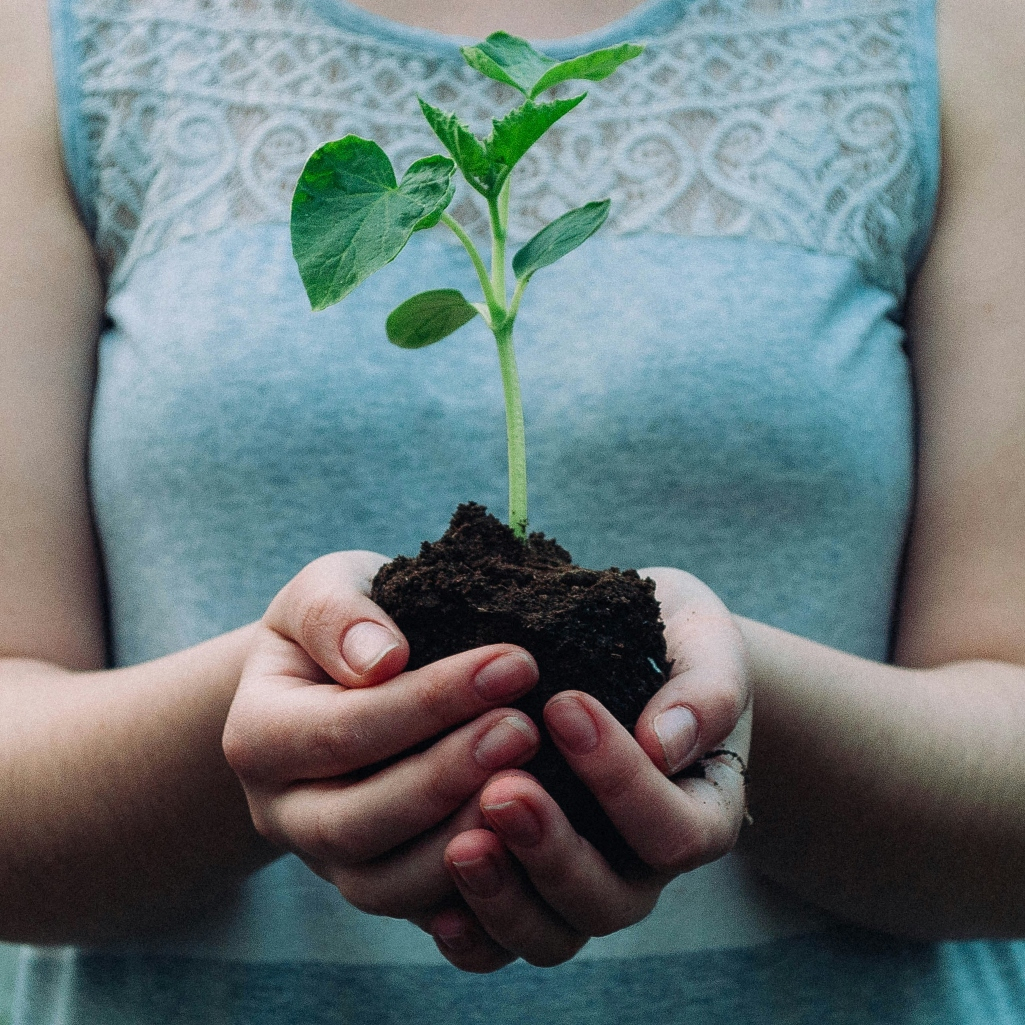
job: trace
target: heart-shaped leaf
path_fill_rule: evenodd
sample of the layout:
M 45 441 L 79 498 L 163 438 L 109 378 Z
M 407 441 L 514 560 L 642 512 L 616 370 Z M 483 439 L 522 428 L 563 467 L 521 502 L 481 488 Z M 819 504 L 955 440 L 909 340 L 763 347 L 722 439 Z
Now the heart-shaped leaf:
M 492 134 L 484 145 L 492 161 L 502 166 L 499 187 L 519 160 L 548 129 L 583 100 L 586 93 L 572 98 L 540 104 L 536 104 L 529 100 L 519 107 L 512 110 L 503 119 L 494 121 Z
M 488 77 L 513 87 L 531 99 L 552 86 L 572 79 L 598 81 L 612 74 L 619 66 L 643 52 L 644 47 L 636 44 L 626 43 L 592 52 L 566 61 L 556 61 L 536 51 L 527 41 L 504 32 L 495 32 L 480 44 L 461 48 L 462 55 L 469 65 Z
M 486 196 L 495 191 L 494 182 L 497 171 L 483 144 L 473 134 L 467 125 L 457 115 L 440 110 L 420 98 L 419 103 L 425 117 L 433 130 L 449 152 L 471 186 Z
M 567 212 L 540 231 L 517 252 L 513 260 L 513 269 L 517 279 L 528 278 L 538 270 L 552 264 L 579 246 L 598 230 L 604 222 L 609 212 L 610 199 L 590 203 Z
M 320 147 L 307 161 L 295 190 L 291 210 L 291 232 L 293 252 L 312 308 L 319 311 L 341 300 L 369 276 L 393 260 L 401 252 L 413 232 L 435 224 L 452 199 L 455 164 L 447 157 L 436 155 L 413 162 L 398 185 L 389 158 L 375 142 L 350 135 Z
M 454 289 L 441 289 L 419 293 L 399 305 L 387 318 L 386 329 L 389 340 L 397 346 L 408 349 L 420 348 L 441 340 L 454 332 L 478 315 L 478 309 L 467 301 L 459 291 Z

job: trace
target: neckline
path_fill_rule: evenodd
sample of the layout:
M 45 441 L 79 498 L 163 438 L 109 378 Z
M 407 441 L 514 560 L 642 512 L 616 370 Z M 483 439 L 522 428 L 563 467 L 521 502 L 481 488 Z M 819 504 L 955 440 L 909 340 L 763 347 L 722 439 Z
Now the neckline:
M 473 44 L 480 41 L 471 37 L 447 34 L 393 20 L 367 10 L 348 0 L 308 0 L 321 17 L 338 27 L 358 35 L 370 37 L 379 41 L 428 53 L 451 57 L 460 46 Z M 540 51 L 556 59 L 568 59 L 591 50 L 658 33 L 660 29 L 672 23 L 690 0 L 642 0 L 636 7 L 606 25 L 585 33 L 554 39 L 530 40 Z

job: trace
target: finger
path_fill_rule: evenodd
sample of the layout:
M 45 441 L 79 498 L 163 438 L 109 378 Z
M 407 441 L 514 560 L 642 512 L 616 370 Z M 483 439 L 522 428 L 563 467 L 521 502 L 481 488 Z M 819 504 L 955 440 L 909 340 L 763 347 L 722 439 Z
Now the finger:
M 583 947 L 588 938 L 572 928 L 540 898 L 520 868 L 516 865 L 493 832 L 485 830 L 463 832 L 451 841 L 445 853 L 445 860 L 467 905 L 487 934 L 502 948 L 539 967 L 549 967 L 568 961 Z
M 463 906 L 446 909 L 436 914 L 422 927 L 432 935 L 439 950 L 455 967 L 467 972 L 481 974 L 493 972 L 516 960 L 516 955 L 497 944 L 483 929 L 469 910 Z
M 679 571 L 644 570 L 655 577 L 666 629 L 668 655 L 674 664 L 669 681 L 647 705 L 633 730 L 638 743 L 667 775 L 675 775 L 705 752 L 722 745 L 751 701 L 745 643 L 735 622 L 716 595 L 694 578 Z M 747 746 L 740 754 L 746 758 Z
M 429 932 L 429 919 L 443 908 L 462 901 L 444 861 L 444 852 L 449 842 L 459 833 L 488 825 L 477 800 L 472 798 L 448 819 L 409 843 L 383 857 L 355 866 L 305 859 L 312 869 L 335 886 L 346 900 L 359 910 L 372 915 L 407 919 L 416 922 Z
M 508 709 L 492 710 L 478 720 L 450 734 L 425 751 L 403 759 L 355 783 L 335 780 L 316 781 L 287 788 L 265 802 L 258 828 L 272 839 L 280 836 L 290 846 L 316 859 L 358 864 L 380 856 L 440 823 L 477 792 L 496 770 L 528 762 L 539 746 L 539 731 L 524 714 Z
M 653 909 L 664 881 L 652 875 L 644 879 L 627 881 L 615 872 L 596 849 L 576 832 L 554 800 L 527 773 L 507 773 L 490 782 L 482 792 L 480 805 L 489 825 L 519 863 L 537 893 L 571 928 L 584 935 L 595 936 L 607 935 L 640 921 Z
M 715 769 L 710 780 L 695 778 L 668 779 L 630 735 L 596 699 L 581 692 L 564 692 L 551 699 L 545 709 L 545 721 L 552 737 L 569 764 L 595 796 L 626 841 L 646 864 L 658 871 L 676 873 L 689 870 L 722 856 L 734 846 L 744 815 L 742 790 L 726 778 L 735 774 L 724 766 Z
M 335 684 L 313 686 L 273 672 L 292 654 L 272 648 L 292 648 L 291 642 L 272 635 L 262 641 L 259 655 L 248 661 L 226 725 L 224 751 L 237 774 L 251 786 L 271 786 L 346 775 L 393 757 L 501 705 L 507 705 L 530 690 L 539 678 L 536 663 L 528 653 L 510 645 L 494 645 L 459 654 L 397 677 L 373 687 L 349 690 Z
M 327 555 L 309 564 L 281 590 L 271 603 L 263 619 L 265 625 L 301 648 L 329 678 L 348 687 L 370 686 L 393 676 L 401 670 L 408 660 L 408 644 L 392 619 L 369 598 L 371 579 L 387 558 L 370 552 L 350 551 Z

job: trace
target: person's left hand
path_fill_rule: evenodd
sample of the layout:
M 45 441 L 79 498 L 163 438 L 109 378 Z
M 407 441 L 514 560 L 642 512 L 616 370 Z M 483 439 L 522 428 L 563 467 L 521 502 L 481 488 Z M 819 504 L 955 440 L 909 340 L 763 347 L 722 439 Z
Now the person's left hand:
M 713 592 L 689 573 L 660 567 L 638 572 L 655 580 L 673 669 L 669 681 L 647 705 L 632 737 L 595 698 L 575 690 L 555 695 L 544 708 L 547 727 L 569 764 L 592 791 L 641 862 L 629 879 L 615 873 L 601 855 L 571 828 L 563 812 L 530 774 L 514 770 L 495 777 L 481 791 L 480 808 L 490 828 L 461 832 L 446 845 L 445 862 L 467 906 L 446 908 L 425 923 L 445 957 L 455 966 L 471 972 L 491 972 L 520 957 L 537 966 L 553 966 L 572 958 L 592 936 L 606 935 L 636 923 L 652 910 L 663 887 L 675 876 L 723 856 L 734 846 L 746 811 L 744 770 L 751 734 L 751 700 L 744 641 L 728 610 Z M 705 778 L 679 775 L 700 758 Z

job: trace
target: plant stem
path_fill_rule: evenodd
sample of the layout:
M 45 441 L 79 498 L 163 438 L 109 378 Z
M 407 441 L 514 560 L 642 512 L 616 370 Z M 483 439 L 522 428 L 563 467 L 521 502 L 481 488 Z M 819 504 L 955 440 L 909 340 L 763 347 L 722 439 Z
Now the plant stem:
M 527 527 L 527 485 L 525 433 L 521 394 L 513 344 L 513 325 L 526 280 L 517 282 L 511 306 L 506 305 L 505 263 L 509 200 L 508 180 L 497 198 L 488 200 L 492 233 L 492 263 L 490 276 L 477 249 L 461 225 L 445 212 L 440 218 L 460 240 L 470 257 L 478 276 L 491 317 L 491 326 L 497 345 L 504 393 L 507 434 L 509 496 L 508 524 L 518 538 L 525 539 Z
M 516 316 L 524 290 L 529 281 L 529 276 L 518 279 L 513 296 L 508 309 L 508 318 L 511 322 Z
M 501 303 L 504 311 L 506 302 L 505 271 L 505 249 L 508 215 L 509 193 L 509 183 L 507 179 L 497 199 L 489 199 L 489 208 L 492 232 L 492 255 L 491 282 L 495 296 Z
M 474 266 L 484 293 L 485 301 L 494 314 L 496 306 L 496 298 L 492 289 L 487 269 L 474 244 L 460 224 L 447 213 L 443 213 L 440 220 L 449 227 L 461 242 L 468 253 Z M 504 294 L 500 308 L 504 313 Z
M 498 350 L 504 392 L 507 432 L 509 496 L 508 523 L 518 538 L 525 539 L 527 527 L 527 479 L 524 423 L 521 394 L 513 344 L 513 318 L 507 318 L 494 332 Z

